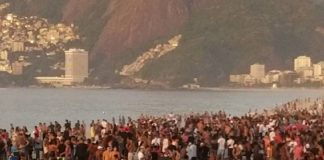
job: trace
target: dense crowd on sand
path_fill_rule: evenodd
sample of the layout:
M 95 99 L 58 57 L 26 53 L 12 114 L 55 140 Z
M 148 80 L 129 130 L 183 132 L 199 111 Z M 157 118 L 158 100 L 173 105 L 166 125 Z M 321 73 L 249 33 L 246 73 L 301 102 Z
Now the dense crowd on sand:
M 324 101 L 320 99 L 314 100 L 304 99 L 290 102 L 277 107 L 273 110 L 260 113 L 248 113 L 241 117 L 231 116 L 222 111 L 214 113 L 194 113 L 183 115 L 170 114 L 158 117 L 148 116 L 140 116 L 137 120 L 121 117 L 117 123 L 114 118 L 111 123 L 104 119 L 93 121 L 87 126 L 82 122 L 78 121 L 73 124 L 68 120 L 62 125 L 57 122 L 48 124 L 40 123 L 30 130 L 25 127 L 16 127 L 12 125 L 10 130 L 0 130 L 0 160 L 12 159 L 17 160 L 43 159 L 90 160 L 116 160 L 120 159 L 139 160 L 253 160 L 324 160 L 324 130 L 323 107 Z

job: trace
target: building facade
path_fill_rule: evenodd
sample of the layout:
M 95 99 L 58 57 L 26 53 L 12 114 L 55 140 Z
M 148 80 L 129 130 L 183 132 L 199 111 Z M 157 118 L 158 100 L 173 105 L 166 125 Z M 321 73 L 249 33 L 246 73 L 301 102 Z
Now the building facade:
M 257 63 L 250 66 L 250 75 L 255 78 L 259 81 L 261 81 L 265 76 L 265 65 L 263 64 L 259 64 Z
M 324 75 L 324 61 L 322 61 L 318 63 L 313 65 L 314 71 L 314 77 L 317 78 L 315 77 L 319 77 L 323 75 Z
M 70 49 L 66 51 L 65 52 L 65 75 L 63 75 L 59 77 L 35 77 L 35 78 L 38 82 L 39 83 L 44 84 L 48 84 L 54 86 L 68 86 L 84 82 L 85 79 L 88 78 L 88 52 L 82 49 Z
M 82 49 L 72 49 L 65 51 L 65 78 L 71 79 L 73 83 L 82 83 L 87 77 L 88 79 L 88 52 Z
M 294 70 L 298 73 L 303 72 L 303 70 L 308 69 L 312 67 L 311 58 L 306 56 L 301 56 L 297 57 L 294 61 Z

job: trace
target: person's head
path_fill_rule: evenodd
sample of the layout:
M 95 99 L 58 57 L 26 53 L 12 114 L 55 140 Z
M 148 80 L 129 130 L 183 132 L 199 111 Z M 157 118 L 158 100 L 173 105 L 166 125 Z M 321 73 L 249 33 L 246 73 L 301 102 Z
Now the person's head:
M 80 143 L 84 143 L 85 141 L 85 140 L 82 136 L 79 140 Z

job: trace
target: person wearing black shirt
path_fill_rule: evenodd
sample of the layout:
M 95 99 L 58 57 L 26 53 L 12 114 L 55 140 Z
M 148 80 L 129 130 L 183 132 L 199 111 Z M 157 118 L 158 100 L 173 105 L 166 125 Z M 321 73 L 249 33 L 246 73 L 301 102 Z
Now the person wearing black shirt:
M 61 159 L 66 156 L 65 155 L 64 152 L 65 154 L 65 149 L 66 147 L 63 140 L 62 139 L 59 143 L 58 148 L 58 156 L 61 157 L 57 159 Z
M 159 152 L 159 146 L 152 146 L 151 155 L 151 160 L 158 160 L 159 159 L 159 155 L 158 150 Z
M 198 149 L 198 155 L 200 160 L 208 160 L 209 152 L 209 147 L 208 147 L 203 143 L 201 143 L 199 148 Z
M 84 143 L 84 139 L 81 139 L 79 144 L 77 144 L 76 149 L 76 153 L 75 157 L 76 156 L 78 160 L 87 160 L 88 158 L 88 145 Z
M 5 159 L 6 155 L 5 145 L 6 147 L 6 145 L 4 141 L 0 135 L 0 159 Z
M 70 133 L 68 129 L 66 128 L 63 133 L 63 139 L 66 140 L 70 140 Z
M 57 132 L 61 132 L 61 125 L 56 121 L 54 122 L 55 126 L 55 131 Z
M 54 129 L 55 127 L 51 121 L 49 127 L 48 125 L 49 131 L 49 132 L 54 133 Z
M 75 127 L 76 129 L 80 129 L 80 121 L 78 119 L 76 123 L 75 122 Z
M 64 123 L 65 129 L 70 130 L 71 128 L 71 123 L 67 120 L 65 120 L 65 125 Z

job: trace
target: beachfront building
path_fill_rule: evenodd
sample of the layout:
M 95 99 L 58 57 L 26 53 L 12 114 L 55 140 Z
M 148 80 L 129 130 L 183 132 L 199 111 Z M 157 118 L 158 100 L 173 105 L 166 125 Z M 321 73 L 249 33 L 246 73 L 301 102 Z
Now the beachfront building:
M 243 81 L 242 77 L 244 76 L 240 75 L 230 75 L 229 80 L 231 83 L 242 83 Z
M 302 78 L 306 79 L 310 79 L 314 77 L 314 71 L 313 67 L 308 67 L 310 68 L 306 68 L 301 72 Z
M 250 66 L 250 75 L 255 78 L 259 81 L 261 81 L 265 76 L 265 66 L 266 65 L 257 63 Z
M 257 84 L 258 82 L 256 78 L 248 74 L 240 74 L 238 75 L 230 75 L 230 82 L 236 84 L 238 84 L 244 86 L 252 86 Z
M 35 78 L 39 83 L 43 84 L 47 84 L 55 86 L 66 86 L 83 83 L 85 79 L 88 78 L 88 52 L 82 49 L 70 49 L 66 51 L 65 52 L 65 75 L 63 75 L 59 77 L 35 77 Z
M 293 71 L 287 70 L 285 71 L 283 71 L 281 77 L 280 75 L 280 80 L 279 82 L 280 86 L 291 86 L 293 85 L 295 80 L 299 77 L 297 73 Z
M 78 83 L 82 83 L 88 76 L 88 52 L 82 49 L 71 49 L 66 51 L 65 52 L 65 77 L 67 78 L 71 78 L 73 82 Z
M 64 76 L 60 77 L 35 77 L 36 81 L 41 84 L 45 84 L 57 87 L 64 86 L 70 86 L 74 83 L 72 83 L 72 79 L 64 77 Z
M 231 83 L 243 85 L 264 85 L 277 84 L 281 86 L 292 86 L 301 84 L 314 85 L 324 85 L 324 61 L 321 61 L 315 64 L 312 64 L 311 58 L 306 56 L 300 56 L 294 59 L 294 71 L 287 71 L 273 70 L 266 73 L 264 64 L 259 64 L 257 63 L 250 66 L 250 73 L 248 77 L 246 74 L 230 75 L 229 79 Z
M 310 69 L 312 67 L 311 58 L 306 56 L 300 56 L 294 59 L 294 69 L 297 73 L 301 73 L 305 70 Z
M 230 75 L 229 77 L 229 81 L 234 84 L 238 84 L 244 86 L 253 86 L 261 83 L 261 82 L 265 75 L 265 65 L 263 64 L 259 64 L 257 63 L 250 66 L 250 74 L 244 74 Z
M 324 61 L 322 61 L 318 63 L 313 65 L 314 71 L 314 76 L 315 78 L 321 76 L 323 76 L 324 74 Z
M 268 72 L 262 80 L 261 82 L 265 84 L 268 84 L 279 83 L 280 79 L 281 75 L 282 77 L 282 72 L 279 70 L 272 70 Z
M 248 75 L 244 76 L 244 84 L 243 82 L 244 86 L 249 86 L 247 87 L 253 86 L 259 83 L 259 80 L 254 77 L 251 75 Z

